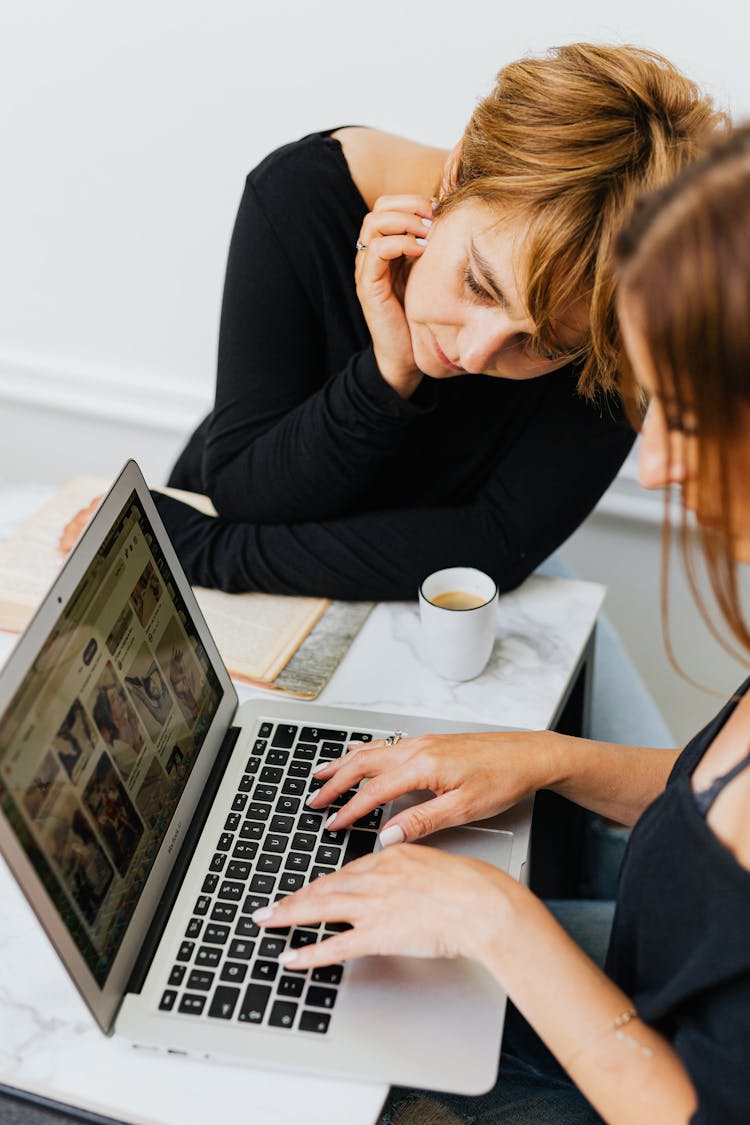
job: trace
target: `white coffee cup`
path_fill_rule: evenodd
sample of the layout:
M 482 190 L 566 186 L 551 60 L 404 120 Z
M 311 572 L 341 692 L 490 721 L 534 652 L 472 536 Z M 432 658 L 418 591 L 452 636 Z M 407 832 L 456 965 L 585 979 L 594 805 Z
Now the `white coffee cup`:
M 419 589 L 419 600 L 423 645 L 428 660 L 438 674 L 449 680 L 462 681 L 473 679 L 481 673 L 490 658 L 495 638 L 498 589 L 493 579 L 482 571 L 469 567 L 451 567 L 432 573 L 422 583 Z M 462 598 L 449 596 L 457 594 L 466 595 Z M 438 604 L 442 598 L 447 604 Z M 463 608 L 450 608 L 451 604 Z

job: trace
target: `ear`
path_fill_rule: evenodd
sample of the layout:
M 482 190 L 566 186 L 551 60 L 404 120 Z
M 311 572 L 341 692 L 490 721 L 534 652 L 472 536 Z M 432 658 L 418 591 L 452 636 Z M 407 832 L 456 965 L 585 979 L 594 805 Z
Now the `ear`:
M 444 164 L 439 191 L 439 199 L 448 194 L 456 187 L 456 175 L 461 156 L 462 148 L 462 140 L 459 140 L 449 154 Z

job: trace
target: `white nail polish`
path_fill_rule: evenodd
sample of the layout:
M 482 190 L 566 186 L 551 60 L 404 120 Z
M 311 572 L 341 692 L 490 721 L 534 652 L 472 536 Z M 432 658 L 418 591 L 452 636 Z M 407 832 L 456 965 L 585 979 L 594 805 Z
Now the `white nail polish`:
M 385 848 L 392 845 L 404 842 L 405 838 L 405 834 L 402 828 L 396 824 L 383 830 L 379 835 L 379 840 L 382 847 Z
M 284 965 L 292 963 L 298 959 L 298 954 L 296 950 L 287 950 L 279 955 L 277 959 L 278 963 Z
M 268 906 L 257 909 L 251 916 L 254 922 L 262 922 L 268 920 L 272 915 L 276 905 Z
M 422 216 L 421 221 L 424 226 L 428 228 L 431 227 L 433 220 L 423 217 Z
M 328 831 L 335 820 L 339 812 L 335 812 L 324 822 L 324 829 Z
M 330 763 L 328 761 L 324 761 L 316 766 L 312 771 L 312 775 L 317 777 L 320 774 L 325 771 Z
M 427 240 L 424 238 L 416 237 L 415 241 L 416 241 L 417 244 L 424 246 L 427 244 Z

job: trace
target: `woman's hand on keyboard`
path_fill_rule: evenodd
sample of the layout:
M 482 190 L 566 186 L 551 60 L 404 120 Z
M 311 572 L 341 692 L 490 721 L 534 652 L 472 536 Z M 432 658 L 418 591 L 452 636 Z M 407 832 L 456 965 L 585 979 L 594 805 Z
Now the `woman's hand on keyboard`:
M 380 805 L 416 790 L 431 790 L 436 796 L 397 814 L 381 828 L 381 844 L 415 841 L 436 831 L 496 815 L 553 780 L 554 746 L 559 736 L 547 731 L 531 732 L 491 732 L 460 735 L 433 735 L 401 739 L 391 747 L 381 741 L 351 744 L 348 754 L 317 767 L 313 775 L 326 783 L 307 800 L 310 808 L 323 809 L 341 794 L 369 779 L 326 825 L 330 832 L 345 828 Z
M 253 921 L 262 926 L 282 927 L 345 922 L 353 927 L 316 943 L 287 950 L 279 959 L 285 968 L 296 969 L 321 966 L 371 954 L 453 958 L 461 956 L 484 961 L 499 933 L 511 930 L 530 893 L 503 871 L 479 860 L 456 856 L 426 846 L 402 845 L 365 856 L 254 913 Z

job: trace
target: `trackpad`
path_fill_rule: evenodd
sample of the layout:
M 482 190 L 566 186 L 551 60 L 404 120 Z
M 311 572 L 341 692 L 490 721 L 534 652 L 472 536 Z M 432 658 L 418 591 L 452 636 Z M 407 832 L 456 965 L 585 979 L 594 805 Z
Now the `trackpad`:
M 419 841 L 423 845 L 437 848 L 456 855 L 479 859 L 507 872 L 510 868 L 513 840 L 513 834 L 505 831 L 470 827 L 458 827 L 439 831 Z

